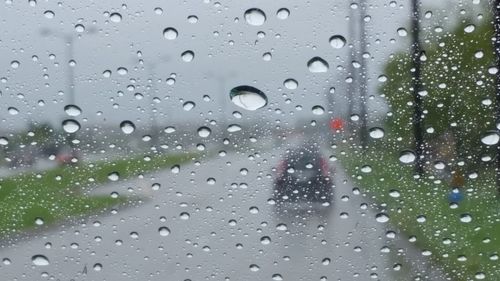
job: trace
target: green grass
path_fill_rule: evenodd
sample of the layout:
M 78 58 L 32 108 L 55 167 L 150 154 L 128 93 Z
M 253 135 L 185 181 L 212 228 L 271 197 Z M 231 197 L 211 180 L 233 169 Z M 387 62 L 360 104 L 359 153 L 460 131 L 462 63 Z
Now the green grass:
M 445 183 L 436 183 L 434 179 L 414 179 L 412 166 L 399 163 L 399 151 L 394 151 L 383 149 L 379 148 L 361 152 L 345 148 L 340 160 L 349 175 L 353 176 L 354 182 L 390 215 L 390 223 L 407 234 L 416 236 L 419 248 L 432 251 L 432 256 L 454 280 L 473 280 L 476 273 L 483 272 L 486 276 L 486 280 L 500 280 L 500 261 L 491 260 L 489 256 L 500 253 L 500 203 L 495 197 L 494 171 L 486 169 L 479 172 L 478 179 L 467 179 L 465 189 L 471 189 L 466 192 L 465 200 L 460 203 L 458 209 L 451 209 L 447 198 L 451 188 Z M 461 222 L 459 217 L 464 214 L 470 214 L 473 222 L 467 223 Z M 390 190 L 398 190 L 401 195 L 397 199 L 389 196 Z M 371 166 L 373 172 L 367 173 L 361 172 L 361 167 L 365 165 Z M 422 215 L 426 217 L 426 221 L 422 223 L 417 222 L 417 217 Z M 466 257 L 465 262 L 457 259 L 461 256 Z M 450 239 L 451 243 L 445 244 L 446 239 Z
M 35 172 L 0 179 L 0 208 L 1 212 L 0 221 L 0 238 L 36 227 L 35 218 L 42 218 L 45 226 L 55 222 L 77 216 L 103 211 L 110 207 L 126 203 L 130 198 L 103 196 L 93 196 L 85 195 L 82 191 L 82 187 L 95 186 L 109 182 L 108 175 L 112 173 L 118 173 L 120 180 L 136 176 L 140 174 L 162 169 L 190 160 L 194 154 L 185 153 L 176 155 L 158 155 L 147 158 L 143 156 L 137 156 L 132 158 L 112 161 L 103 161 L 92 163 L 84 163 L 73 166 L 63 166 L 39 173 Z

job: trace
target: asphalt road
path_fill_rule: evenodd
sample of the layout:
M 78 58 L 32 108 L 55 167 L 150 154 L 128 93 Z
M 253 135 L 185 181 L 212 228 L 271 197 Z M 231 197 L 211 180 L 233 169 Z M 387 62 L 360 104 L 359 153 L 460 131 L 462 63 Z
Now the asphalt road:
M 0 259 L 8 258 L 11 262 L 0 263 L 1 280 L 109 280 L 165 280 L 170 281 L 201 280 L 414 280 L 414 276 L 421 276 L 421 280 L 443 280 L 439 269 L 431 264 L 404 238 L 387 224 L 375 221 L 376 212 L 364 196 L 353 191 L 353 186 L 340 167 L 336 166 L 335 181 L 335 198 L 331 207 L 319 206 L 291 206 L 279 210 L 269 203 L 272 190 L 271 168 L 278 162 L 279 155 L 265 152 L 260 155 L 249 153 L 234 153 L 183 165 L 177 174 L 169 170 L 137 179 L 109 184 L 96 189 L 94 193 L 110 194 L 115 191 L 122 196 L 137 194 L 146 198 L 142 204 L 112 213 L 86 219 L 82 224 L 67 224 L 5 246 L 0 250 Z M 48 257 L 49 265 L 35 265 L 31 259 L 36 255 Z M 392 238 L 390 230 L 394 230 L 397 234 Z M 166 226 L 168 230 L 158 231 Z

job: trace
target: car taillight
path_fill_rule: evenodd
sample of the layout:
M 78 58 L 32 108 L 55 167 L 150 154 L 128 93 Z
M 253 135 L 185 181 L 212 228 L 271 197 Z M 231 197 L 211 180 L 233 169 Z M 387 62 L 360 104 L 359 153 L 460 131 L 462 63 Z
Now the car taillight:
M 323 177 L 328 177 L 329 175 L 329 166 L 327 160 L 323 158 L 321 158 L 320 161 L 320 165 L 321 173 Z

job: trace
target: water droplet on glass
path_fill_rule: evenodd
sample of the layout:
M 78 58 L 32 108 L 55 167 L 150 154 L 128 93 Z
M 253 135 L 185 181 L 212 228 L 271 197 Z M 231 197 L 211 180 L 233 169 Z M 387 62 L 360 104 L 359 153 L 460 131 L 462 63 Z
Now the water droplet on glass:
M 194 58 L 194 52 L 193 52 L 189 50 L 184 52 L 181 55 L 182 60 L 185 62 L 191 62 Z
M 281 275 L 279 274 L 273 274 L 272 276 L 272 280 L 277 281 L 282 281 L 283 279 Z
M 298 87 L 298 82 L 296 80 L 292 79 L 286 79 L 283 84 L 287 89 L 292 90 L 299 88 Z
M 53 19 L 55 17 L 55 13 L 53 12 L 54 11 L 48 10 L 44 12 L 44 16 L 49 19 Z
M 68 133 L 73 133 L 77 132 L 80 128 L 80 124 L 77 121 L 72 119 L 67 119 L 69 120 L 64 120 L 62 123 L 63 130 Z
M 16 115 L 20 112 L 19 111 L 17 108 L 13 107 L 9 107 L 8 109 L 8 113 L 12 115 Z
M 261 244 L 266 245 L 270 244 L 271 242 L 271 240 L 269 236 L 264 236 L 263 238 L 262 236 L 260 240 Z
M 315 115 L 320 115 L 324 114 L 325 110 L 324 109 L 322 106 L 317 105 L 312 107 L 312 113 Z
M 251 264 L 249 267 L 252 272 L 254 272 L 259 271 L 260 267 L 259 266 L 255 264 Z
M 0 145 L 4 146 L 8 145 L 9 141 L 8 142 L 8 138 L 4 137 L 0 137 Z
M 33 256 L 32 257 L 32 263 L 37 266 L 48 266 L 50 264 L 48 258 L 46 256 L 42 255 L 35 255 Z
M 186 102 L 183 104 L 183 108 L 185 111 L 189 111 L 193 109 L 195 107 L 195 103 L 190 101 L 187 102 Z
M 118 181 L 119 179 L 119 173 L 117 172 L 112 172 L 107 175 L 109 176 L 107 176 L 110 181 Z
M 494 145 L 498 143 L 500 139 L 500 137 L 498 133 L 496 132 L 489 132 L 481 138 L 481 142 L 484 144 L 489 145 Z
M 102 266 L 103 268 L 102 264 L 98 263 L 94 264 L 93 267 L 94 271 L 98 271 L 97 272 L 102 270 Z
M 72 117 L 77 116 L 81 114 L 81 110 L 78 106 L 74 105 L 67 105 L 64 107 L 64 111 L 65 111 L 67 115 L 72 116 Z
M 336 49 L 339 49 L 344 47 L 346 43 L 346 39 L 343 36 L 339 35 L 335 35 L 331 37 L 330 36 L 329 42 L 332 47 Z
M 134 132 L 136 127 L 135 126 L 131 121 L 125 120 L 120 123 L 120 127 L 123 133 L 128 134 L 130 134 Z
M 227 131 L 233 133 L 233 132 L 237 132 L 242 130 L 241 126 L 240 126 L 236 124 L 232 124 L 227 127 Z
M 400 197 L 400 192 L 397 190 L 393 189 L 389 191 L 389 195 L 394 198 L 396 198 Z
M 277 18 L 281 20 L 284 20 L 288 18 L 290 14 L 290 11 L 286 8 L 282 8 L 278 10 L 276 14 Z
M 169 235 L 170 233 L 170 229 L 167 227 L 160 227 L 159 230 L 159 234 L 164 237 Z
M 192 24 L 194 24 L 198 22 L 198 17 L 194 15 L 190 15 L 189 17 L 188 15 L 188 22 Z
M 173 40 L 177 38 L 178 34 L 177 30 L 171 27 L 170 27 L 163 29 L 163 36 L 168 40 Z
M 186 212 L 182 212 L 180 215 L 180 219 L 184 220 L 188 220 L 190 218 L 190 214 Z
M 12 61 L 10 65 L 11 65 L 12 68 L 16 69 L 20 66 L 20 62 L 16 60 L 15 60 L 13 61 Z
M 120 67 L 117 69 L 117 73 L 120 75 L 126 75 L 128 73 L 128 69 L 124 67 Z
M 460 215 L 460 221 L 464 223 L 470 223 L 472 220 L 472 216 L 469 214 L 464 214 Z
M 159 7 L 158 7 L 154 8 L 154 10 L 155 14 L 159 15 L 163 14 L 163 9 Z
M 467 33 L 472 33 L 475 29 L 475 25 L 471 24 L 470 24 L 468 25 L 464 28 L 464 31 Z
M 416 155 L 411 151 L 407 150 L 402 152 L 399 158 L 399 161 L 406 164 L 414 162 L 416 158 Z
M 251 8 L 253 9 L 248 9 L 244 14 L 245 19 L 248 24 L 255 26 L 260 26 L 264 24 L 266 20 L 266 16 L 264 12 L 261 10 L 257 8 Z
M 79 33 L 81 33 L 85 31 L 85 26 L 81 24 L 77 24 L 76 26 L 75 24 L 75 31 Z
M 375 218 L 377 222 L 381 223 L 385 223 L 389 221 L 389 216 L 387 214 L 383 213 L 378 213 L 380 214 L 377 214 Z
M 120 13 L 112 13 L 110 16 L 110 20 L 115 23 L 117 23 L 121 22 L 122 18 L 122 17 Z
M 406 37 L 408 34 L 407 30 L 404 28 L 399 28 L 398 27 L 397 32 L 400 37 Z
M 204 138 L 208 137 L 211 133 L 211 130 L 207 127 L 200 127 L 198 130 L 198 135 L 203 138 Z
M 263 107 L 267 104 L 267 96 L 261 91 L 253 87 L 249 86 L 239 86 L 232 89 L 230 93 L 230 98 L 233 103 L 238 106 L 250 111 L 256 110 Z
M 44 220 L 42 218 L 38 217 L 36 218 L 35 219 L 35 224 L 38 225 L 42 225 L 44 224 Z
M 369 130 L 369 134 L 371 138 L 375 139 L 379 139 L 384 137 L 385 133 L 383 129 L 382 128 L 374 127 Z
M 315 73 L 322 73 L 327 72 L 329 68 L 329 64 L 323 59 L 319 57 L 315 57 L 311 59 L 310 59 L 307 64 L 308 67 L 310 72 Z

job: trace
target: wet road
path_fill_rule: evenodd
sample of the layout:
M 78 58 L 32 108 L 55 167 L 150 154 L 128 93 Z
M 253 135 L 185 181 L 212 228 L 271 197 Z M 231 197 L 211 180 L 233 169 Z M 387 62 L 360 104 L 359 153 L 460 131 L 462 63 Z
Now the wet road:
M 138 194 L 147 198 L 142 204 L 102 216 L 90 218 L 81 224 L 63 226 L 4 247 L 0 252 L 1 258 L 9 258 L 10 264 L 0 264 L 1 280 L 106 280 L 110 281 L 121 280 L 305 280 L 411 280 L 421 271 L 434 268 L 404 239 L 386 234 L 391 226 L 375 221 L 375 214 L 364 197 L 353 190 L 353 186 L 340 167 L 336 167 L 335 182 L 335 200 L 331 207 L 319 206 L 277 210 L 269 201 L 272 190 L 271 169 L 279 159 L 271 153 L 249 154 L 234 153 L 182 165 L 178 174 L 168 170 L 139 179 L 110 184 L 94 190 L 94 193 L 109 194 L 116 191 L 121 195 Z M 33 255 L 43 255 L 49 259 L 49 265 L 35 266 L 32 261 Z M 426 271 L 430 275 L 420 280 L 441 280 L 439 270 Z M 415 263 L 402 262 L 406 259 Z

